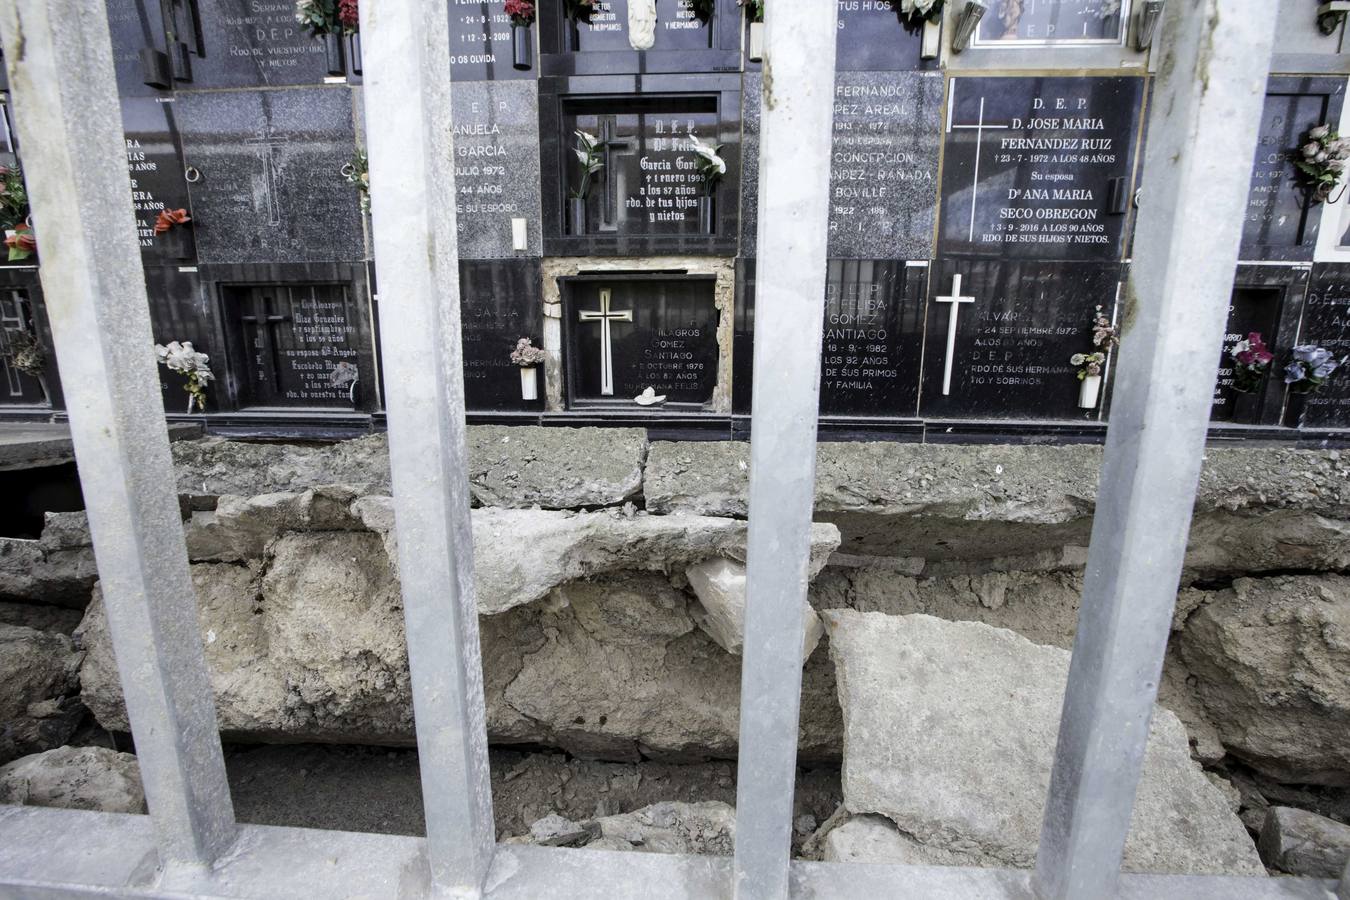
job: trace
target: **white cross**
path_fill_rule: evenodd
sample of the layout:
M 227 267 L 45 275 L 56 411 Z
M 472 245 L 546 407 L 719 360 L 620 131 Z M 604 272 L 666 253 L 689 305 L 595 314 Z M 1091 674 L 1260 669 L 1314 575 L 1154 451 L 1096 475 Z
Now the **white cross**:
M 633 321 L 632 310 L 616 312 L 610 310 L 611 290 L 603 288 L 600 292 L 600 311 L 579 311 L 579 321 L 586 322 L 599 321 L 601 326 L 601 395 L 612 396 L 614 392 L 612 364 L 611 331 L 610 321 Z
M 950 391 L 960 304 L 965 303 L 973 303 L 976 299 L 972 296 L 960 296 L 962 278 L 961 274 L 954 274 L 952 292 L 950 296 L 939 296 L 934 298 L 936 302 L 952 304 L 949 317 L 943 384 L 943 396 L 949 395 Z
M 982 149 L 983 130 L 1008 130 L 1010 125 L 987 125 L 984 118 L 985 108 L 985 97 L 980 98 L 978 122 L 974 125 L 955 124 L 952 120 L 955 107 L 954 95 L 956 89 L 954 81 L 953 92 L 953 100 L 949 103 L 948 114 L 948 131 L 970 129 L 977 130 L 977 141 L 975 149 L 971 191 L 971 210 L 968 240 L 975 242 L 975 219 L 979 189 L 980 160 Z

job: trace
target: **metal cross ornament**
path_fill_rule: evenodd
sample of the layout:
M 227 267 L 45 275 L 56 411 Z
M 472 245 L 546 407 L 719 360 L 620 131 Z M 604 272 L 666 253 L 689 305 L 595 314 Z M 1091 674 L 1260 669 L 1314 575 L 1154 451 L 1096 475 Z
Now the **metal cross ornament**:
M 601 327 L 600 337 L 601 357 L 601 395 L 612 396 L 614 392 L 612 358 L 611 321 L 633 322 L 633 310 L 619 311 L 612 311 L 610 307 L 612 296 L 611 289 L 601 289 L 599 293 L 600 301 L 600 309 L 595 311 L 579 311 L 579 320 L 583 322 L 599 322 Z
M 960 305 L 964 303 L 974 303 L 974 296 L 960 296 L 962 278 L 961 274 L 954 274 L 952 290 L 950 296 L 939 296 L 934 298 L 936 302 L 952 304 L 949 317 L 942 392 L 944 396 L 950 395 L 952 374 Z

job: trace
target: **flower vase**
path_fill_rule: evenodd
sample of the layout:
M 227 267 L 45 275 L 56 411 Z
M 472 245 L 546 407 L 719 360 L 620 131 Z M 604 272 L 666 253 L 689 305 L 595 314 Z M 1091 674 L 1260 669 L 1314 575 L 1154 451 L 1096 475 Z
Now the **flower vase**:
M 700 231 L 704 234 L 715 234 L 715 197 L 711 195 L 699 196 L 698 207 Z
M 749 25 L 749 43 L 748 56 L 750 61 L 757 62 L 761 61 L 763 56 L 764 38 L 764 22 L 751 22 Z
M 1303 426 L 1307 402 L 1310 392 L 1306 391 L 1297 392 L 1291 389 L 1287 397 L 1283 421 L 1284 426 L 1290 428 L 1299 428 Z
M 941 46 L 942 24 L 940 19 L 939 21 L 925 21 L 922 30 L 921 58 L 926 60 L 937 59 L 940 54 Z
M 196 398 L 194 394 L 189 394 L 186 412 L 189 416 L 193 413 L 196 402 Z
M 512 41 L 513 67 L 518 70 L 530 70 L 533 65 L 533 53 L 532 30 L 529 26 L 512 24 Z
M 187 225 L 183 224 L 172 228 L 157 239 L 162 247 L 162 251 L 165 258 L 176 260 L 182 260 L 190 257 L 189 243 Z
M 362 65 L 360 32 L 351 34 L 347 38 L 347 49 L 351 72 L 355 74 L 360 75 L 362 71 Z
M 334 33 L 329 33 L 322 36 L 324 44 L 328 75 L 333 76 L 340 76 L 345 74 L 342 55 L 341 36 Z
M 1240 391 L 1235 389 L 1231 407 L 1232 413 L 1229 421 L 1240 424 L 1258 424 L 1261 406 L 1261 396 L 1259 391 Z
M 1078 404 L 1081 409 L 1095 409 L 1098 405 L 1102 376 L 1098 375 L 1087 375 L 1081 379 L 1079 400 Z
M 536 367 L 530 366 L 528 367 L 520 367 L 521 387 L 522 400 L 533 401 L 538 399 Z
M 586 198 L 571 197 L 569 201 L 570 234 L 575 235 L 586 235 Z

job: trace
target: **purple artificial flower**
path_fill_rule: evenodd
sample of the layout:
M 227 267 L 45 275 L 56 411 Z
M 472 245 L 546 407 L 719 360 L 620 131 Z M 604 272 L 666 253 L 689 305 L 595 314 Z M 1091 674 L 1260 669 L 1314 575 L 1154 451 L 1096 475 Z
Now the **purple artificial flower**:
M 1314 377 L 1324 379 L 1332 374 L 1339 367 L 1340 363 L 1335 360 L 1331 360 L 1314 369 L 1313 374 Z
M 1295 346 L 1292 352 L 1295 360 L 1308 363 L 1313 367 L 1319 366 L 1331 358 L 1331 352 L 1313 344 Z
M 1306 376 L 1306 372 L 1303 365 L 1298 362 L 1292 362 L 1284 369 L 1284 382 L 1287 384 L 1293 384 L 1304 380 Z

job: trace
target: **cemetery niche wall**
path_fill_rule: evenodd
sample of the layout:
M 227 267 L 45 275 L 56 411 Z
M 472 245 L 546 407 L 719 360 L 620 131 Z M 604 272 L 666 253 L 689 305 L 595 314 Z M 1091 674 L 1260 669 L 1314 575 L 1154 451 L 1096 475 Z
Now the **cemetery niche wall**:
M 822 314 L 820 421 L 826 435 L 914 440 L 1101 440 L 1109 419 L 1117 346 L 1093 343 L 1096 320 L 1119 326 L 1138 207 L 1149 202 L 1146 129 L 1156 56 L 1136 46 L 1140 4 L 1126 0 L 994 1 L 963 52 L 951 47 L 959 3 L 948 4 L 941 23 L 909 22 L 891 0 L 838 0 L 832 141 L 827 282 Z M 474 421 L 639 425 L 718 436 L 747 434 L 754 352 L 758 251 L 763 33 L 737 0 L 595 0 L 589 13 L 572 3 L 538 4 L 535 22 L 513 21 L 501 0 L 447 0 L 445 34 L 454 71 L 447 125 L 454 130 L 458 232 L 466 405 Z M 189 341 L 209 358 L 212 378 L 194 418 L 223 433 L 338 435 L 382 426 L 382 399 L 375 308 L 381 297 L 370 241 L 360 45 L 355 23 L 301 24 L 291 2 L 107 0 L 132 194 L 156 341 Z M 1218 354 L 1212 430 L 1216 438 L 1330 441 L 1350 435 L 1350 364 L 1313 391 L 1284 377 L 1295 356 L 1349 357 L 1350 203 L 1343 184 L 1321 193 L 1303 166 L 1309 141 L 1336 141 L 1350 59 L 1295 3 L 1283 2 L 1225 343 Z M 38 276 L 41 253 L 0 262 L 0 417 L 38 418 L 64 415 Z M 187 418 L 183 374 L 161 368 L 165 407 L 171 417 Z M 0 84 L 0 166 L 22 162 Z M 1236 360 L 1255 334 L 1272 360 L 1253 382 Z M 16 347 L 45 349 L 42 365 L 18 367 Z

